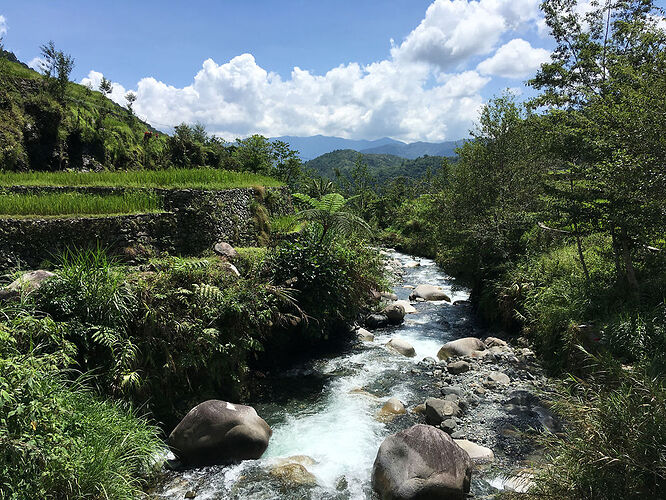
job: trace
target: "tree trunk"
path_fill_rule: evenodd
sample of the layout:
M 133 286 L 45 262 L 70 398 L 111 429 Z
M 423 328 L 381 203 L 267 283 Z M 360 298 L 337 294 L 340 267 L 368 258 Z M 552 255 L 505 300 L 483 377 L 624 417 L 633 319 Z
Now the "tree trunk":
M 581 238 L 577 222 L 574 221 L 574 227 L 577 246 L 578 253 L 579 257 L 585 277 L 587 283 L 589 284 L 590 280 L 590 276 L 585 260 L 583 252 Z
M 640 299 L 639 286 L 636 276 L 631 256 L 631 251 L 629 239 L 627 235 L 626 228 L 625 226 L 621 226 L 621 235 L 620 242 L 622 254 L 622 258 L 624 262 L 625 274 L 631 296 L 634 301 L 638 303 Z

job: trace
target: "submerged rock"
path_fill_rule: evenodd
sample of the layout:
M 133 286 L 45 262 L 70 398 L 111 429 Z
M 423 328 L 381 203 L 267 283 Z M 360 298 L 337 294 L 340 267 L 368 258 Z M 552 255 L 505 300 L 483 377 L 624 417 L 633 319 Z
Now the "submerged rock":
M 380 446 L 372 471 L 372 486 L 382 500 L 398 499 L 402 500 L 421 499 L 464 500 L 469 492 L 472 470 L 472 463 L 468 455 L 460 447 L 456 445 L 448 434 L 432 426 L 418 424 L 386 438 Z
M 300 463 L 293 462 L 273 467 L 270 471 L 270 475 L 278 479 L 287 486 L 295 485 L 304 486 L 313 486 L 317 484 L 316 478 L 312 473 L 308 471 L 306 467 Z
M 414 347 L 406 341 L 402 339 L 398 338 L 393 338 L 385 345 L 389 348 L 407 357 L 414 357 L 416 354 Z
M 438 301 L 443 300 L 451 302 L 450 297 L 442 290 L 438 287 L 432 285 L 422 284 L 418 284 L 408 299 L 415 300 L 419 298 L 429 301 Z
M 266 422 L 259 417 L 253 407 L 216 400 L 208 400 L 196 406 L 187 414 L 170 434 L 168 440 L 169 447 L 176 457 L 184 463 L 194 465 L 201 465 L 217 463 L 230 463 L 235 461 L 260 458 L 268 446 L 272 431 Z
M 437 355 L 440 360 L 444 360 L 454 356 L 470 356 L 479 351 L 484 351 L 486 348 L 485 344 L 479 339 L 475 337 L 467 337 L 446 343 L 439 351 Z

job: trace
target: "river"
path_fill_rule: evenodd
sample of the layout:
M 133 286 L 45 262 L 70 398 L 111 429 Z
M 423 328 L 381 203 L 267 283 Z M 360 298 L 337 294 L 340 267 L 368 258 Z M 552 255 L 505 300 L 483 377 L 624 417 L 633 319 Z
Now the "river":
M 267 379 L 266 397 L 250 403 L 274 430 L 269 446 L 262 459 L 227 467 L 215 466 L 168 473 L 164 483 L 154 494 L 154 498 L 183 499 L 186 493 L 199 499 L 374 499 L 370 484 L 372 466 L 379 447 L 385 436 L 425 420 L 412 410 L 430 396 L 440 397 L 439 388 L 457 382 L 465 389 L 474 375 L 454 381 L 432 360 L 445 342 L 467 336 L 485 337 L 485 333 L 477 324 L 467 302 L 469 295 L 468 290 L 460 287 L 430 259 L 419 259 L 420 266 L 410 268 L 411 256 L 391 251 L 388 259 L 401 264 L 402 275 L 393 288 L 399 299 L 407 299 L 412 290 L 404 285 L 430 284 L 439 286 L 451 297 L 452 302 L 419 302 L 414 304 L 418 313 L 407 315 L 403 324 L 375 331 L 375 342 L 360 342 L 334 357 L 319 359 Z M 534 450 L 521 439 L 503 434 L 509 422 L 511 429 L 522 429 L 548 421 L 551 415 L 520 404 L 514 415 L 504 409 L 508 395 L 491 391 L 471 406 L 459 428 L 474 436 L 464 436 L 495 449 L 497 463 L 480 467 L 473 474 L 472 492 L 481 497 L 489 495 L 506 486 L 505 476 L 511 471 L 521 468 Z M 293 456 L 305 456 L 299 459 L 316 479 L 316 486 L 286 482 L 269 473 L 276 465 Z M 390 397 L 397 397 L 409 411 L 387 422 L 377 418 L 377 412 Z M 533 366 L 524 377 L 517 368 L 507 372 L 517 379 L 511 389 L 541 386 L 543 381 Z M 416 357 L 408 358 L 385 348 L 384 344 L 394 336 L 406 340 L 415 348 Z M 502 368 L 501 359 L 489 368 Z

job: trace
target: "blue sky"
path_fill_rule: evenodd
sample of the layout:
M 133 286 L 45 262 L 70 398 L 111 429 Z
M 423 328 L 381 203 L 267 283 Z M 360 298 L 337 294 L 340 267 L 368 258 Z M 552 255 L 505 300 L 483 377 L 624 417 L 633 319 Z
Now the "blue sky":
M 457 139 L 466 135 L 484 101 L 507 87 L 524 96 L 530 92 L 522 83 L 533 74 L 553 46 L 538 8 L 539 0 L 390 0 L 172 1 L 125 1 L 105 2 L 42 0 L 4 0 L 0 5 L 0 33 L 5 31 L 5 45 L 27 63 L 38 57 L 40 44 L 50 40 L 77 60 L 72 79 L 97 87 L 102 74 L 114 83 L 113 99 L 125 105 L 124 95 L 129 89 L 137 93 L 136 113 L 165 129 L 183 121 L 204 123 L 208 130 L 228 139 L 258 132 L 268 136 L 325 134 L 357 139 L 372 139 L 387 136 L 408 141 Z

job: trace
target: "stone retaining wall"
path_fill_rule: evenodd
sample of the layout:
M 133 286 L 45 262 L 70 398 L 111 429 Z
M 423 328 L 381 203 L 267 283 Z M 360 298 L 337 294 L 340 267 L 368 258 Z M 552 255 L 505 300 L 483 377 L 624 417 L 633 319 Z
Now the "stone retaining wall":
M 0 218 L 0 270 L 6 270 L 17 266 L 36 267 L 48 260 L 53 261 L 67 248 L 83 248 L 100 245 L 108 249 L 113 253 L 131 261 L 153 252 L 168 252 L 172 254 L 195 255 L 213 246 L 216 241 L 226 241 L 238 246 L 256 245 L 261 225 L 259 219 L 263 211 L 258 209 L 261 205 L 272 215 L 283 215 L 293 210 L 289 188 L 238 188 L 229 190 L 153 189 L 163 200 L 165 212 L 115 216 L 52 218 Z M 121 194 L 134 188 L 78 187 L 14 187 L 3 188 L 3 191 L 20 193 L 75 192 L 102 195 Z

